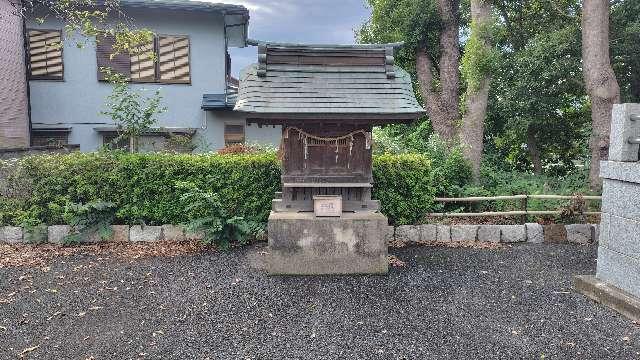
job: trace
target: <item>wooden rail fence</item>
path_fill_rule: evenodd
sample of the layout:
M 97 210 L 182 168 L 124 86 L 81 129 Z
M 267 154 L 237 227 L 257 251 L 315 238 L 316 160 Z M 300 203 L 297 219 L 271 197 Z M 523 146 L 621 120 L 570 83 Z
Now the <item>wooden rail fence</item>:
M 537 211 L 528 210 L 528 199 L 545 200 L 571 200 L 576 199 L 580 196 L 559 195 L 528 195 L 524 194 L 522 195 L 479 197 L 447 198 L 435 198 L 436 202 L 448 203 L 459 202 L 474 202 L 491 201 L 514 200 L 520 200 L 520 210 L 513 211 L 491 212 L 463 213 L 431 213 L 427 216 L 434 217 L 474 217 L 497 216 L 522 216 L 525 221 L 527 215 L 557 215 L 561 214 L 561 210 Z M 585 201 L 602 201 L 602 196 L 581 196 Z M 584 212 L 585 215 L 597 215 L 601 212 Z

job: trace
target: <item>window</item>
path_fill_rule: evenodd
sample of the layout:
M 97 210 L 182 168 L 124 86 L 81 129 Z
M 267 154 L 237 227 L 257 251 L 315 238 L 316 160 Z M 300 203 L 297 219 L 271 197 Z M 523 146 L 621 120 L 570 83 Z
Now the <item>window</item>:
M 224 131 L 224 136 L 225 146 L 236 144 L 241 144 L 245 142 L 245 129 L 244 125 L 240 124 L 225 124 Z
M 31 140 L 32 146 L 55 146 L 59 147 L 63 146 L 68 145 L 68 141 L 69 129 L 40 129 L 42 130 L 33 129 L 32 131 Z
M 190 60 L 189 55 L 190 49 L 189 38 L 184 36 L 167 36 L 163 35 L 158 37 L 158 57 L 159 81 L 170 83 L 190 83 Z
M 28 34 L 29 58 L 30 79 L 39 80 L 63 80 L 63 72 L 62 34 L 60 30 L 51 30 L 29 29 Z
M 129 140 L 126 138 L 119 138 L 118 140 L 119 134 L 114 132 L 115 133 L 105 133 L 103 136 L 103 144 L 104 146 L 108 146 L 113 149 L 128 149 L 129 145 Z
M 98 70 L 102 67 L 108 67 L 130 78 L 131 82 L 140 82 L 178 84 L 190 84 L 191 80 L 190 73 L 190 41 L 187 36 L 171 35 L 157 35 L 152 42 L 139 46 L 132 55 L 120 54 L 114 57 L 112 47 L 114 43 L 114 38 L 105 38 L 98 42 L 97 54 Z M 99 70 L 98 79 L 105 80 Z

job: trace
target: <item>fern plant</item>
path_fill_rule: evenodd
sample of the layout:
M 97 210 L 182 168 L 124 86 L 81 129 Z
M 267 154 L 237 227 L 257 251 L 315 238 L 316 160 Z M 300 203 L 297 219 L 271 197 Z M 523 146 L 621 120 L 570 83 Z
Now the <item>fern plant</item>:
M 246 244 L 252 236 L 259 231 L 260 224 L 254 221 L 248 220 L 243 217 L 231 215 L 225 208 L 221 202 L 218 194 L 200 189 L 195 184 L 188 182 L 177 182 L 176 186 L 182 193 L 180 199 L 188 216 L 188 222 L 183 225 L 186 231 L 192 233 L 202 233 L 204 244 L 214 244 L 223 249 L 228 249 L 232 242 L 237 242 L 240 244 Z
M 96 233 L 102 240 L 108 240 L 113 236 L 113 232 L 111 225 L 115 219 L 116 207 L 115 203 L 100 201 L 95 201 L 84 204 L 80 203 L 70 203 L 65 206 L 65 211 L 63 216 L 67 223 L 74 230 L 72 234 L 66 236 L 63 240 L 65 245 L 80 243 L 81 239 Z

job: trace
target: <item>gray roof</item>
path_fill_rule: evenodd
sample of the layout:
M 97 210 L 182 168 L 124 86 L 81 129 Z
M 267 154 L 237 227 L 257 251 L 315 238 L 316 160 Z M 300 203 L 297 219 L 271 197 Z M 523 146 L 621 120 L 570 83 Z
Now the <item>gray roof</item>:
M 200 12 L 215 12 L 230 15 L 249 15 L 248 9 L 241 5 L 227 4 L 185 0 L 120 0 L 121 6 L 129 7 L 148 8 L 154 8 L 172 10 L 199 11 Z
M 201 108 L 204 110 L 216 110 L 233 109 L 236 102 L 237 95 L 233 93 L 228 94 L 204 94 Z
M 392 46 L 354 46 L 279 44 L 263 44 L 259 50 L 259 64 L 254 64 L 244 69 L 241 75 L 238 95 L 235 110 L 248 113 L 250 118 L 285 116 L 296 114 L 310 117 L 316 114 L 323 117 L 414 120 L 425 112 L 415 98 L 410 75 L 399 67 L 393 65 Z M 377 55 L 381 60 L 374 59 Z

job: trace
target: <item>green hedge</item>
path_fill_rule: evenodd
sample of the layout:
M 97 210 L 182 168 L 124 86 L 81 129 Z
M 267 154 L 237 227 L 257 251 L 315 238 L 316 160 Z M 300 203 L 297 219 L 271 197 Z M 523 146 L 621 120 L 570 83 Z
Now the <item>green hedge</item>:
M 131 154 L 120 152 L 97 152 L 30 156 L 14 162 L 0 162 L 0 225 L 42 222 L 48 224 L 62 224 L 65 205 L 72 203 L 86 203 L 100 200 L 114 203 L 117 207 L 116 222 L 128 224 L 142 223 L 149 224 L 183 223 L 187 220 L 179 202 L 180 192 L 175 188 L 176 181 L 187 181 L 219 194 L 222 201 L 232 214 L 266 222 L 274 193 L 279 190 L 281 170 L 274 153 L 266 153 L 242 155 L 193 154 Z M 404 154 L 400 155 L 381 155 L 374 158 L 374 197 L 382 201 L 382 211 L 395 224 L 415 223 L 433 208 L 433 196 L 447 180 L 440 169 L 434 169 L 430 160 L 424 155 Z

